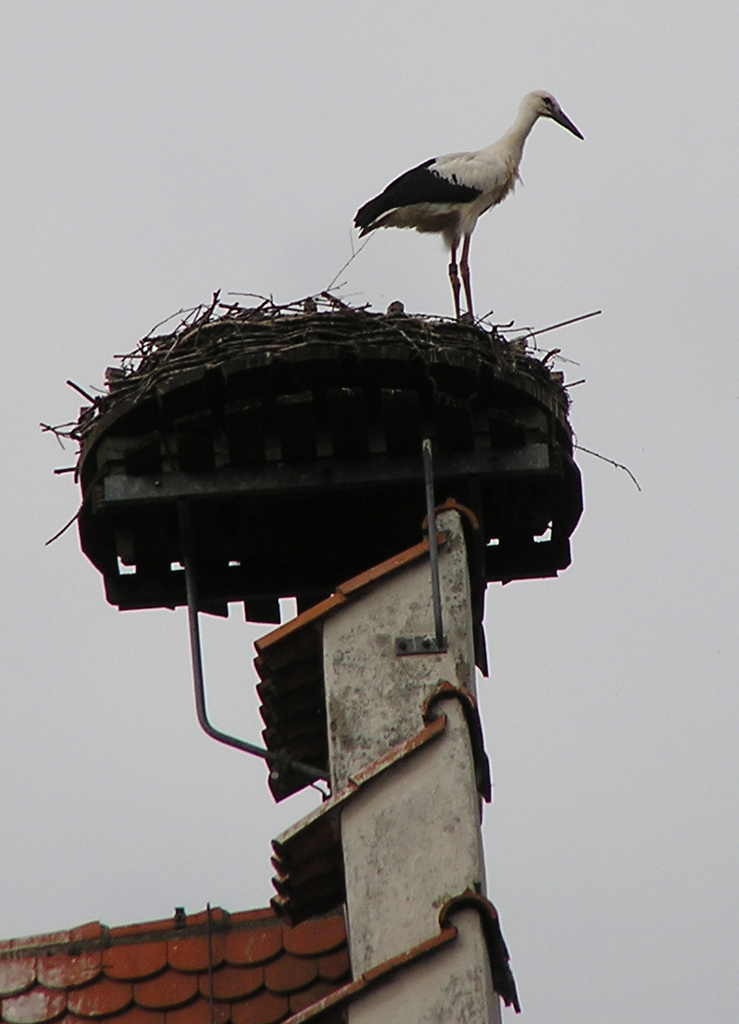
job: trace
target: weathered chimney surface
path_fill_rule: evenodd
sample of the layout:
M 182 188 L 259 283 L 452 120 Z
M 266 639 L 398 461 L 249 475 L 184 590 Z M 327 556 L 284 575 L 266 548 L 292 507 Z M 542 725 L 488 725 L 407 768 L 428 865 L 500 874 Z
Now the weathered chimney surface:
M 397 638 L 428 634 L 434 626 L 429 556 L 399 559 L 395 569 L 372 576 L 346 600 L 326 606 L 320 621 L 328 755 L 332 784 L 331 799 L 275 840 L 278 896 L 274 906 L 299 917 L 307 888 L 329 890 L 345 899 L 353 982 L 329 998 L 332 1004 L 346 999 L 349 1024 L 385 1024 L 389 1021 L 499 1021 L 498 995 L 517 1007 L 516 993 L 494 907 L 486 899 L 481 830 L 481 790 L 489 793 L 475 694 L 472 608 L 468 551 L 460 512 L 451 509 L 438 515 L 440 588 L 446 649 L 443 653 L 398 655 Z M 341 883 L 326 881 L 326 865 L 335 862 L 339 847 Z M 261 641 L 267 651 L 293 637 L 289 625 L 276 632 L 278 644 Z
M 429 559 L 418 560 L 382 583 L 366 589 L 362 596 L 326 619 L 323 628 L 323 663 L 329 730 L 328 735 L 333 789 L 344 788 L 352 774 L 386 752 L 388 748 L 411 737 L 423 726 L 423 706 L 445 680 L 475 697 L 475 664 L 469 569 L 461 519 L 457 512 L 445 512 L 437 517 L 437 531 L 446 538 L 440 548 L 439 565 L 444 631 L 449 645 L 443 654 L 398 656 L 395 649 L 396 638 L 421 635 L 434 631 Z

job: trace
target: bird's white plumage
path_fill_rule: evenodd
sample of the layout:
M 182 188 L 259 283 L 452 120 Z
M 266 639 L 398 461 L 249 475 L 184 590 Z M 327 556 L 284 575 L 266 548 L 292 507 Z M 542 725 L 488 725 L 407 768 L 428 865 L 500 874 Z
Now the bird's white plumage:
M 484 150 L 477 153 L 454 153 L 438 158 L 428 166 L 428 170 L 453 185 L 459 185 L 479 191 L 480 195 L 467 202 L 422 202 L 393 208 L 382 215 L 371 227 L 410 227 L 422 232 L 439 232 L 444 235 L 447 245 L 451 246 L 454 238 L 471 233 L 480 215 L 488 209 L 502 200 L 515 186 L 518 168 L 509 168 L 498 154 Z
M 515 171 L 492 146 L 477 152 L 452 153 L 438 158 L 431 164 L 429 169 L 454 182 L 477 188 L 486 193 L 509 188 L 512 170 L 515 179 Z
M 479 151 L 448 154 L 428 161 L 398 177 L 380 194 L 359 209 L 354 220 L 362 235 L 381 227 L 414 228 L 419 231 L 441 233 L 451 251 L 450 276 L 458 319 L 460 315 L 459 295 L 460 286 L 457 274 L 456 249 L 463 239 L 462 259 L 460 265 L 469 314 L 473 315 L 468 262 L 470 237 L 481 214 L 504 199 L 515 186 L 525 141 L 538 117 L 552 118 L 582 139 L 581 133 L 567 117 L 551 94 L 540 91 L 530 93 L 522 101 L 516 121 L 502 139 Z

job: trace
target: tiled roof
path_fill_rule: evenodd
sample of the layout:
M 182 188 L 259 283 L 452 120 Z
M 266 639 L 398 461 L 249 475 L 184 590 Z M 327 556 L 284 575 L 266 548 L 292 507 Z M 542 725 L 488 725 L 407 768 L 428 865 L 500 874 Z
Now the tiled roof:
M 109 929 L 97 922 L 70 931 L 0 942 L 0 1007 L 4 1024 L 96 1024 L 260 1024 L 277 1024 L 330 994 L 349 980 L 349 962 L 343 914 L 311 919 L 295 927 L 280 922 L 271 909 L 229 915 L 218 908 L 210 911 L 210 928 L 207 912 L 183 918 L 181 923 L 171 919 Z

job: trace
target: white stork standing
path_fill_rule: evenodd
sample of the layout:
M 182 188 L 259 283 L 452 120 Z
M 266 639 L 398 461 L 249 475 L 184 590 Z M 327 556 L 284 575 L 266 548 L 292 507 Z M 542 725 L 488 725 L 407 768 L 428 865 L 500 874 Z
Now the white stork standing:
M 414 228 L 421 232 L 437 232 L 442 234 L 451 254 L 449 272 L 457 319 L 460 319 L 460 283 L 456 260 L 459 243 L 463 240 L 460 267 L 469 316 L 474 317 L 468 261 L 471 235 L 481 214 L 502 201 L 515 185 L 525 142 L 538 117 L 552 118 L 582 140 L 584 136 L 564 113 L 554 97 L 543 91 L 534 91 L 524 97 L 514 124 L 501 139 L 481 151 L 457 153 L 430 159 L 403 174 L 388 185 L 384 191 L 360 208 L 353 222 L 362 236 L 380 227 Z

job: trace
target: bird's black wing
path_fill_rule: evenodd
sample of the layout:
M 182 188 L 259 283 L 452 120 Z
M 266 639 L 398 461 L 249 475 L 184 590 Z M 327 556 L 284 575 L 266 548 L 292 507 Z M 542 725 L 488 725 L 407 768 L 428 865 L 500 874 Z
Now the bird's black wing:
M 364 233 L 371 231 L 374 224 L 380 216 L 390 210 L 421 203 L 463 203 L 472 201 L 482 194 L 480 189 L 459 183 L 453 178 L 448 178 L 431 168 L 438 158 L 432 158 L 401 175 L 387 186 L 384 191 L 360 208 L 355 216 L 354 225 Z

